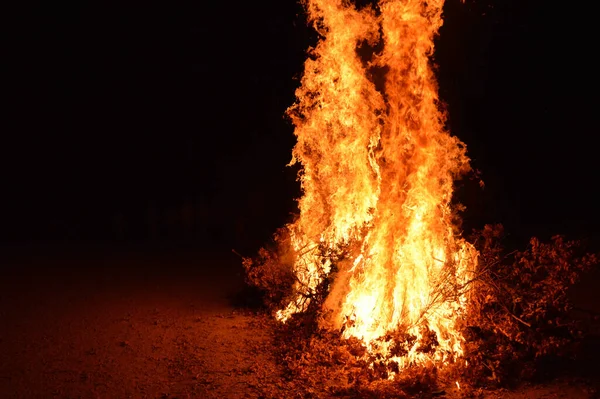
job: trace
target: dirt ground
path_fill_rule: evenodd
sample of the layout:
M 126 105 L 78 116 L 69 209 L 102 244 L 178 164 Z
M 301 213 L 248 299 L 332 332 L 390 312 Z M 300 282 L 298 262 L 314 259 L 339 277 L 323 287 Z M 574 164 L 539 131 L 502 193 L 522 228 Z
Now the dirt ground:
M 2 252 L 0 262 L 0 398 L 297 398 L 300 392 L 291 392 L 281 378 L 281 373 L 271 353 L 273 320 L 239 305 L 236 299 L 244 284 L 239 258 L 226 250 L 121 249 L 117 251 L 98 248 L 75 251 L 68 248 L 60 250 L 22 248 Z M 522 387 L 515 391 L 485 392 L 486 398 L 588 398 L 597 397 L 589 385 L 571 380 L 540 386 Z

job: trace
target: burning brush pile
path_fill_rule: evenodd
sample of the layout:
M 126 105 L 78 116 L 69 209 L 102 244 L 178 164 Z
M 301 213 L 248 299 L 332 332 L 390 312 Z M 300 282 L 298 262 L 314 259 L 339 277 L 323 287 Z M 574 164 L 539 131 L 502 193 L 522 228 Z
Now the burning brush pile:
M 564 291 L 595 258 L 578 253 L 575 244 L 558 238 L 548 245 L 533 241 L 530 249 L 522 253 L 503 254 L 499 245 L 500 227 L 488 227 L 468 241 L 459 235 L 459 208 L 452 203 L 453 182 L 471 171 L 464 144 L 445 130 L 445 119 L 439 103 L 436 81 L 429 58 L 434 50 L 434 38 L 442 24 L 442 0 L 381 0 L 376 6 L 359 8 L 343 0 L 305 0 L 306 11 L 321 39 L 309 54 L 295 104 L 288 110 L 297 138 L 290 163 L 301 165 L 300 179 L 303 195 L 298 201 L 299 213 L 293 222 L 276 231 L 272 245 L 260 251 L 256 258 L 244 260 L 249 282 L 261 289 L 266 301 L 285 331 L 282 358 L 295 378 L 323 375 L 338 386 L 362 386 L 399 381 L 440 378 L 475 381 L 500 381 L 508 376 L 511 363 L 559 352 L 571 339 L 575 328 L 565 319 L 568 309 Z

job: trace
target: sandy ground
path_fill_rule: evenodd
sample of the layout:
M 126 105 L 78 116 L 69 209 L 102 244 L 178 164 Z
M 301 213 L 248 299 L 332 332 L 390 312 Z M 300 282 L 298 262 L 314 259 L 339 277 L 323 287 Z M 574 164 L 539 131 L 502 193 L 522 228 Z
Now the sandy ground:
M 228 251 L 194 250 L 133 250 L 112 252 L 101 249 L 55 253 L 51 251 L 23 249 L 2 257 L 2 275 L 0 281 L 0 398 L 242 398 L 291 397 L 290 392 L 283 387 L 279 370 L 271 354 L 272 320 L 236 305 L 234 299 L 244 285 L 239 259 Z M 516 391 L 486 392 L 487 398 L 591 398 L 595 395 L 586 385 L 562 382 L 544 386 L 524 387 Z

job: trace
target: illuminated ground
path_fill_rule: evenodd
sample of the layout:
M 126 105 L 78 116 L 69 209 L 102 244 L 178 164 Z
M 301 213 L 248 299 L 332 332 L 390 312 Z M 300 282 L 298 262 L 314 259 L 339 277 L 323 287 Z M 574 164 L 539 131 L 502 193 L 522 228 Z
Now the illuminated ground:
M 108 251 L 97 248 L 76 252 L 24 248 L 3 253 L 0 286 L 0 398 L 264 398 L 293 397 L 293 384 L 282 382 L 280 372 L 270 354 L 271 328 L 268 320 L 236 305 L 232 300 L 242 287 L 241 268 L 237 258 L 227 251 L 171 250 L 146 250 Z M 502 391 L 487 394 L 488 398 L 594 398 L 589 385 L 571 381 L 544 386 L 522 388 L 515 392 Z M 312 397 L 327 397 L 315 392 Z

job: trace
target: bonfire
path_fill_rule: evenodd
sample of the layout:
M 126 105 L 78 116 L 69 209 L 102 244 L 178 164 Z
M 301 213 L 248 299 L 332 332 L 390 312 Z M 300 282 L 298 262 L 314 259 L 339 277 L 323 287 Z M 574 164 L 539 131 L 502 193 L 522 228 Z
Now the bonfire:
M 471 171 L 465 145 L 447 131 L 431 61 L 435 38 L 442 23 L 443 0 L 382 0 L 372 6 L 359 7 L 343 0 L 305 0 L 307 17 L 321 37 L 316 46 L 310 50 L 295 103 L 286 112 L 294 124 L 297 140 L 290 165 L 299 164 L 302 193 L 296 218 L 277 232 L 274 247 L 262 250 L 258 258 L 244 260 L 250 280 L 265 289 L 277 320 L 284 324 L 307 312 L 314 315 L 319 330 L 339 334 L 341 339 L 357 343 L 363 348 L 355 357 L 365 359 L 367 367 L 386 366 L 385 378 L 392 379 L 409 367 L 424 366 L 442 370 L 450 366 L 467 365 L 465 335 L 474 311 L 482 312 L 485 305 L 472 298 L 474 287 L 482 286 L 493 259 L 482 265 L 478 250 L 460 235 L 460 207 L 453 203 L 454 182 Z M 512 320 L 525 326 L 529 323 L 514 315 Z M 480 287 L 479 292 L 492 293 Z

